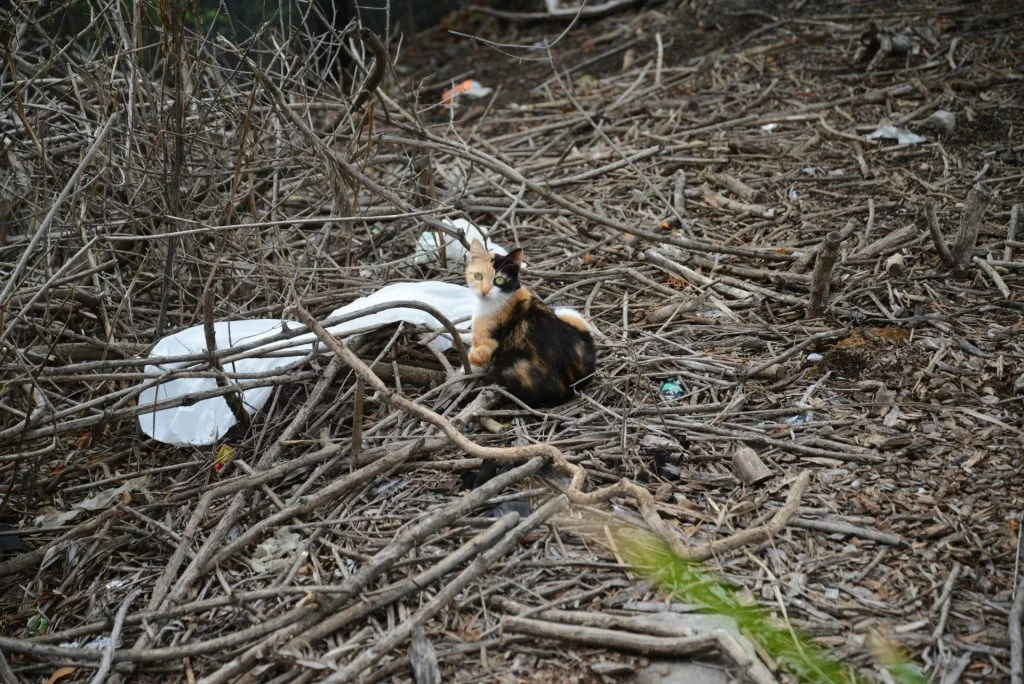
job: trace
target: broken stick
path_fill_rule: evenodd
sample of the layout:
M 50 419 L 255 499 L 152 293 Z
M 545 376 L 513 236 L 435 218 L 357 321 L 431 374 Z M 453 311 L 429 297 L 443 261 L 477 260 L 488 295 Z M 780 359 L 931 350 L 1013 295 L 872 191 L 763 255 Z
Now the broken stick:
M 949 268 L 954 268 L 956 263 L 945 241 L 938 224 L 935 210 L 934 201 L 930 198 L 926 198 L 925 203 L 925 212 L 927 224 L 933 243 L 944 265 Z
M 772 477 L 772 472 L 763 462 L 755 450 L 747 446 L 739 446 L 734 452 L 732 458 L 733 465 L 736 469 L 741 480 L 746 486 L 752 486 Z
M 831 284 L 832 272 L 839 255 L 839 248 L 843 238 L 839 231 L 831 231 L 825 237 L 822 247 L 817 256 L 812 276 L 809 301 L 806 314 L 808 318 L 816 318 L 821 316 L 828 298 Z
M 1020 203 L 1012 205 L 1010 219 L 1007 230 L 1006 243 L 1004 247 L 1003 261 L 1011 261 L 1013 257 L 1013 248 L 1012 243 L 1017 240 L 1017 231 L 1019 223 Z
M 977 184 L 969 191 L 959 229 L 951 251 L 956 264 L 956 273 L 962 277 L 967 274 L 972 258 L 984 213 L 990 199 L 990 194 Z

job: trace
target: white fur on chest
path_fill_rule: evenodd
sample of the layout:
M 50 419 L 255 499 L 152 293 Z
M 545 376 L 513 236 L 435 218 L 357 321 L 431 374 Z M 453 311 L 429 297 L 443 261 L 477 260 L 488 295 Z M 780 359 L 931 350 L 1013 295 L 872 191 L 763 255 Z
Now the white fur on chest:
M 477 296 L 474 308 L 474 319 L 478 317 L 491 317 L 497 314 L 508 302 L 511 297 L 494 288 L 486 297 Z

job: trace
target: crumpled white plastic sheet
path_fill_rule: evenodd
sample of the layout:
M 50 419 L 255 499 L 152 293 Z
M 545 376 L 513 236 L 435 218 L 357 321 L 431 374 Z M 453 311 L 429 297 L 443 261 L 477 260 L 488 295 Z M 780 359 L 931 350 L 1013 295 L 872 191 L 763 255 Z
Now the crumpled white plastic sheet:
M 886 119 L 883 119 L 875 131 L 865 136 L 867 140 L 886 139 L 896 140 L 898 144 L 902 145 L 926 143 L 926 138 L 912 132 L 906 128 L 897 126 L 893 124 Z
M 139 415 L 139 424 L 144 434 L 158 441 L 179 446 L 199 446 L 213 444 L 235 424 L 236 419 L 221 395 L 187 405 L 147 412 Z M 416 301 L 432 306 L 456 325 L 457 330 L 465 337 L 470 333 L 475 297 L 467 287 L 442 282 L 423 281 L 391 284 L 335 310 L 327 319 L 357 312 L 379 304 L 404 301 Z M 441 350 L 449 348 L 452 342 L 448 333 L 434 334 L 445 329 L 429 312 L 405 307 L 388 309 L 330 326 L 327 331 L 342 336 L 356 331 L 402 321 L 428 329 L 428 343 Z M 312 332 L 284 341 L 268 343 L 274 354 L 256 355 L 222 364 L 230 382 L 233 374 L 267 373 L 300 361 L 311 352 L 316 338 Z M 299 322 L 282 319 L 258 319 L 252 320 L 214 322 L 218 350 L 251 344 L 282 332 L 305 328 Z M 217 385 L 215 378 L 173 378 L 142 390 L 138 400 L 142 407 L 182 396 L 215 389 Z M 154 359 L 203 353 L 207 350 L 204 329 L 200 324 L 159 340 L 148 355 Z M 262 409 L 271 394 L 272 387 L 257 387 L 242 391 L 244 409 L 250 414 Z M 147 365 L 144 372 L 155 377 L 191 366 L 198 370 L 206 370 L 205 362 L 166 362 Z M 251 382 L 253 379 L 240 378 L 238 382 Z
M 452 263 L 464 263 L 467 259 L 468 251 L 459 241 L 452 237 L 433 231 L 425 231 L 418 237 L 414 261 L 418 264 L 432 263 L 438 261 L 439 240 L 445 245 L 446 259 Z M 501 246 L 489 241 L 487 234 L 474 224 L 464 219 L 458 218 L 451 220 L 441 218 L 441 222 L 460 232 L 465 236 L 467 243 L 472 243 L 473 239 L 478 239 L 492 252 L 502 255 L 508 254 L 506 250 Z

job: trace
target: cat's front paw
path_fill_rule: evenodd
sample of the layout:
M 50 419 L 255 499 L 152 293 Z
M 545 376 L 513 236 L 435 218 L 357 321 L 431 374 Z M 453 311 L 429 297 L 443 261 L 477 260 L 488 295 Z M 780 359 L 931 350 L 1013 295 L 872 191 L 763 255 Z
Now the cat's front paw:
M 468 359 L 474 372 L 482 371 L 488 364 L 490 360 L 490 353 L 487 351 L 478 347 L 473 347 L 468 354 Z

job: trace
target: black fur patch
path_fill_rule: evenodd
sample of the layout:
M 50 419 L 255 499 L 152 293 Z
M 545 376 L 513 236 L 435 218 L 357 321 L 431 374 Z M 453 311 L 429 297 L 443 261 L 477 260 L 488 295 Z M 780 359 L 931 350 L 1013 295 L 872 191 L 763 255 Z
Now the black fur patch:
M 517 303 L 504 322 L 491 331 L 499 346 L 493 357 L 492 373 L 497 381 L 523 402 L 532 407 L 551 406 L 567 402 L 573 395 L 573 385 L 587 378 L 595 372 L 596 352 L 592 334 L 579 330 L 558 318 L 551 309 L 537 299 L 531 299 Z M 498 269 L 497 257 L 494 265 Z
M 493 267 L 495 271 L 495 278 L 501 277 L 505 277 L 505 282 L 499 285 L 496 281 L 493 285 L 503 292 L 510 293 L 515 292 L 520 286 L 519 275 L 520 269 L 519 264 L 516 260 L 516 254 L 522 251 L 517 249 L 511 252 L 507 255 L 499 255 L 495 254 L 493 260 Z

